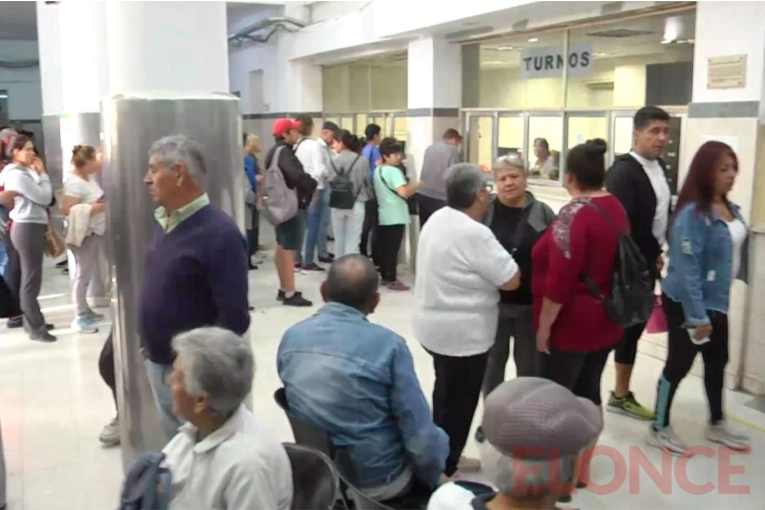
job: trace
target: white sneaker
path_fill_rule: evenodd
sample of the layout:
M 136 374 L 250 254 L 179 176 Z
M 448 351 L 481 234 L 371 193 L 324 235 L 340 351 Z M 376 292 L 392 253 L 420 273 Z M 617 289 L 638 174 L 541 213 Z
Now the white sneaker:
M 736 450 L 747 450 L 749 447 L 749 437 L 733 428 L 730 424 L 724 421 L 721 421 L 716 424 L 707 426 L 706 435 L 707 440 L 730 448 Z
M 119 445 L 121 441 L 119 423 L 119 419 L 120 418 L 116 417 L 104 427 L 99 437 L 99 441 L 106 446 L 115 446 Z
M 656 429 L 653 424 L 649 426 L 648 435 L 646 439 L 648 444 L 657 447 L 674 455 L 683 456 L 688 456 L 688 446 L 681 440 L 678 437 L 670 426 L 668 426 L 662 429 Z

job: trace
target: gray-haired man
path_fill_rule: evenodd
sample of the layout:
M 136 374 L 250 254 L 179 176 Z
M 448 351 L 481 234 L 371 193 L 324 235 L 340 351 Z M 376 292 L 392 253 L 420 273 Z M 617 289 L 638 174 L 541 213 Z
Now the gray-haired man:
M 248 305 L 248 250 L 244 237 L 232 218 L 210 202 L 203 186 L 207 169 L 200 145 L 184 136 L 170 136 L 157 141 L 149 152 L 149 168 L 144 180 L 159 207 L 155 214 L 157 224 L 153 239 L 146 251 L 144 275 L 138 308 L 139 332 L 146 357 L 146 368 L 163 427 L 169 439 L 174 436 L 180 423 L 173 412 L 170 390 L 166 381 L 175 358 L 171 343 L 173 335 L 204 326 L 219 326 L 241 335 L 249 329 L 250 319 Z

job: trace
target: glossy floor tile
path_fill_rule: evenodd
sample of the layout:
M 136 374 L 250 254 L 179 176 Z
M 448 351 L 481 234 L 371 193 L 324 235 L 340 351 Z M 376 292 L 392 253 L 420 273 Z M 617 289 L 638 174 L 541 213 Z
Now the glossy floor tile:
M 41 302 L 49 321 L 57 326 L 58 343 L 45 345 L 28 341 L 23 332 L 0 329 L 0 413 L 8 475 L 9 509 L 14 510 L 95 509 L 115 508 L 123 474 L 119 449 L 103 449 L 96 440 L 103 425 L 115 415 L 112 397 L 98 374 L 97 359 L 109 327 L 94 335 L 82 335 L 67 329 L 73 313 L 67 280 L 47 262 Z M 728 456 L 725 451 L 710 450 L 711 458 L 696 456 L 684 467 L 674 458 L 663 464 L 660 452 L 645 445 L 646 424 L 608 413 L 600 444 L 605 447 L 592 463 L 593 486 L 574 497 L 574 506 L 583 509 L 639 509 L 762 508 L 765 492 L 760 476 L 765 470 L 765 415 L 745 405 L 752 397 L 728 392 L 725 401 L 732 420 L 752 435 L 752 454 Z M 299 275 L 297 284 L 307 297 L 316 301 L 314 308 L 298 309 L 283 307 L 274 300 L 277 288 L 275 271 L 269 258 L 259 270 L 250 272 L 250 295 L 253 306 L 252 341 L 258 365 L 254 390 L 254 407 L 260 418 L 269 423 L 283 441 L 292 440 L 288 422 L 271 397 L 280 384 L 275 370 L 275 353 L 281 335 L 288 326 L 312 313 L 318 306 L 321 275 Z M 434 378 L 429 357 L 412 337 L 410 326 L 413 292 L 393 293 L 384 290 L 380 307 L 370 320 L 390 327 L 409 341 L 422 387 L 429 397 Z M 689 376 L 678 392 L 672 412 L 675 429 L 691 444 L 703 444 L 706 404 L 701 379 Z M 662 362 L 644 355 L 639 355 L 633 388 L 640 401 L 651 406 Z M 613 383 L 614 373 L 610 363 L 603 377 L 604 396 Z M 466 453 L 477 456 L 479 447 L 471 440 Z M 511 362 L 506 375 L 515 375 Z

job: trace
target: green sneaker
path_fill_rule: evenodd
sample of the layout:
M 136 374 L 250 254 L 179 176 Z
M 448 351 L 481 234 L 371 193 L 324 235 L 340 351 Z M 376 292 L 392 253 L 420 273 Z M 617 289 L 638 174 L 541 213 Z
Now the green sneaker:
M 607 406 L 608 411 L 621 414 L 644 421 L 650 421 L 654 419 L 654 412 L 638 403 L 633 393 L 631 392 L 626 396 L 622 398 L 617 398 L 613 392 L 611 392 Z

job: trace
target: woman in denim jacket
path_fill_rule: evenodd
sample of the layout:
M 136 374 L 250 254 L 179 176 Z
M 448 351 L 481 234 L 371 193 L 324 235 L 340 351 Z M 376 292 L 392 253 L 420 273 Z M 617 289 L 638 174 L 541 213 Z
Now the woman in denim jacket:
M 734 152 L 727 144 L 711 140 L 703 144 L 695 155 L 678 201 L 669 237 L 669 263 L 667 275 L 662 284 L 662 301 L 668 327 L 668 354 L 663 373 L 658 382 L 655 419 L 649 430 L 648 443 L 682 456 L 687 448 L 670 427 L 670 409 L 676 390 L 691 368 L 697 353 L 701 353 L 704 364 L 704 383 L 710 409 L 710 419 L 705 439 L 733 448 L 747 448 L 748 439 L 725 422 L 722 407 L 725 368 L 728 361 L 728 318 L 730 290 L 734 277 L 746 282 L 748 259 L 748 230 L 737 206 L 726 198 L 733 185 L 738 171 L 738 161 Z

